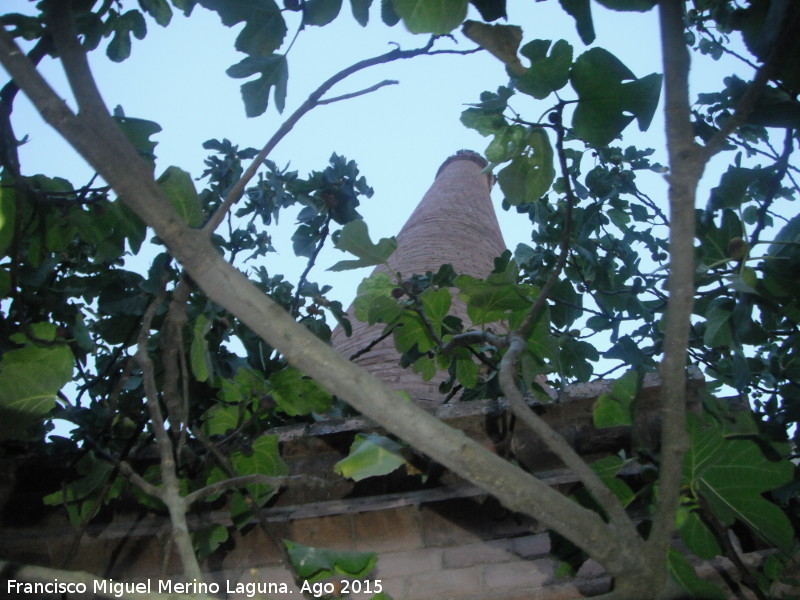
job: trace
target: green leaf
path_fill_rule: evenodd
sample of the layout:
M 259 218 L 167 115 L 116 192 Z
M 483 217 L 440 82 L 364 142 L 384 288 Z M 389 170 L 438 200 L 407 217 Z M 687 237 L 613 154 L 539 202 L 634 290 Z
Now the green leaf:
M 74 363 L 74 357 L 69 347 L 62 345 L 41 347 L 34 345 L 6 352 L 0 364 L 0 439 L 25 439 L 25 432 L 32 425 L 40 420 L 56 406 L 56 393 L 71 379 Z
M 237 428 L 240 423 L 242 412 L 240 406 L 233 404 L 216 403 L 209 408 L 203 415 L 203 433 L 208 436 L 223 435 Z
M 359 320 L 371 324 L 379 322 L 388 323 L 392 321 L 404 310 L 390 294 L 397 286 L 385 272 L 378 271 L 362 281 L 357 290 L 357 296 L 353 304 L 355 317 Z
M 13 239 L 16 215 L 16 195 L 11 183 L 7 178 L 3 177 L 2 180 L 3 185 L 0 188 L 0 255 L 4 255 L 9 247 Z
M 336 18 L 341 10 L 342 0 L 307 0 L 303 4 L 303 25 L 323 26 L 328 24 Z
M 160 26 L 165 27 L 170 23 L 173 11 L 166 0 L 139 0 L 140 4 L 144 11 L 151 15 Z
M 380 476 L 390 473 L 406 463 L 406 459 L 402 456 L 403 446 L 387 437 L 374 433 L 369 435 L 357 434 L 347 457 L 338 462 L 334 466 L 335 472 L 355 481 L 360 481 L 369 477 Z
M 401 353 L 409 351 L 416 345 L 419 352 L 423 353 L 433 349 L 434 343 L 430 336 L 426 327 L 420 316 L 416 312 L 405 311 L 397 321 L 398 325 L 393 331 L 395 347 Z
M 467 313 L 474 326 L 480 326 L 504 320 L 515 321 L 524 316 L 530 308 L 533 299 L 526 293 L 534 290 L 518 286 L 503 274 L 492 274 L 485 280 L 480 280 L 467 275 L 462 275 L 456 278 L 455 284 L 461 291 L 459 297 L 467 303 Z
M 312 379 L 304 375 L 298 370 L 292 367 L 287 368 L 271 375 L 269 381 L 272 385 L 271 393 L 275 400 L 278 409 L 291 416 L 306 415 L 314 412 L 323 413 L 330 409 L 332 399 L 330 394 L 325 389 Z
M 403 21 L 410 32 L 419 33 L 447 34 L 462 23 L 466 17 L 468 0 L 394 0 L 393 5 L 395 12 Z
M 424 381 L 429 381 L 436 375 L 437 368 L 435 360 L 426 355 L 416 360 L 412 366 L 413 372 L 421 376 Z
M 595 403 L 593 414 L 594 423 L 597 428 L 601 428 L 617 426 L 629 426 L 633 424 L 635 403 L 641 387 L 642 377 L 636 370 L 629 370 L 613 384 L 610 392 L 602 394 Z
M 351 0 L 351 7 L 352 13 L 355 19 L 362 27 L 367 25 L 369 18 L 369 10 L 373 0 Z
M 245 26 L 239 34 L 235 43 L 235 48 L 239 51 L 255 57 L 264 57 L 279 49 L 287 32 L 287 28 L 280 9 L 274 0 L 238 0 L 234 2 L 227 0 L 198 0 L 201 5 L 218 13 L 224 26 L 230 27 L 244 22 Z
M 559 0 L 562 7 L 567 13 L 575 19 L 576 23 L 576 28 L 583 43 L 587 45 L 591 44 L 595 39 L 595 34 L 591 12 L 590 0 Z
M 131 34 L 141 40 L 146 36 L 147 28 L 144 18 L 138 10 L 130 10 L 123 14 L 112 13 L 107 22 L 107 27 L 113 34 L 112 40 L 110 41 L 106 51 L 107 56 L 114 62 L 122 62 L 130 56 L 131 48 Z
M 485 151 L 485 156 L 488 161 L 492 163 L 499 163 L 504 162 L 518 155 L 527 146 L 528 129 L 521 125 L 511 125 L 505 127 L 497 132 L 494 138 Z
M 674 548 L 670 548 L 668 552 L 667 565 L 670 576 L 676 581 L 679 586 L 690 594 L 693 598 L 701 598 L 705 600 L 723 600 L 727 597 L 720 588 L 715 585 L 700 578 L 696 573 L 692 565 L 686 556 Z
M 706 320 L 706 327 L 703 340 L 704 344 L 710 347 L 730 346 L 734 343 L 730 322 L 733 311 L 726 306 L 732 301 L 725 298 L 716 298 L 709 306 L 705 314 Z
M 262 435 L 253 442 L 247 454 L 237 450 L 231 456 L 231 463 L 238 476 L 258 474 L 274 477 L 284 477 L 289 475 L 289 467 L 280 455 L 279 446 L 279 439 L 277 435 Z M 247 489 L 261 505 L 278 490 L 275 486 L 259 483 L 247 485 Z
M 704 425 L 696 418 L 690 418 L 688 427 L 692 444 L 686 459 L 685 475 L 694 493 L 703 497 L 716 517 L 729 526 L 736 520 L 748 526 L 754 534 L 780 549 L 788 552 L 792 546 L 793 540 L 792 526 L 785 514 L 779 507 L 765 499 L 762 494 L 786 484 L 792 480 L 793 464 L 785 460 L 777 462 L 767 460 L 756 443 L 748 439 L 727 439 L 716 426 Z
M 228 532 L 226 527 L 220 524 L 215 524 L 198 530 L 194 530 L 190 532 L 193 547 L 197 556 L 197 560 L 203 561 L 215 552 L 229 537 Z
M 249 56 L 229 68 L 225 73 L 234 78 L 247 78 L 259 72 L 260 78 L 241 85 L 241 91 L 245 106 L 246 116 L 255 117 L 264 113 L 268 107 L 270 92 L 274 87 L 274 98 L 277 111 L 282 112 L 285 106 L 288 77 L 288 63 L 284 55 L 272 54 L 273 55 L 255 57 Z
M 609 9 L 620 11 L 630 11 L 645 12 L 650 10 L 654 7 L 658 0 L 598 0 L 599 3 Z
M 169 166 L 157 180 L 157 182 L 175 210 L 190 227 L 200 227 L 203 223 L 204 217 L 200 199 L 196 191 L 191 175 L 187 172 L 175 166 Z
M 432 326 L 435 332 L 440 336 L 443 322 L 445 318 L 448 314 L 452 303 L 452 297 L 448 289 L 442 288 L 436 291 L 432 288 L 427 288 L 419 297 L 422 304 L 424 314 Z
M 698 510 L 689 510 L 678 531 L 680 537 L 690 551 L 698 557 L 702 559 L 710 559 L 722 554 L 722 550 L 713 533 L 703 521 Z
M 617 497 L 625 508 L 636 498 L 634 493 L 626 483 L 616 476 L 625 463 L 619 456 L 608 456 L 591 464 L 592 468 L 606 485 Z
M 725 208 L 738 209 L 746 197 L 746 193 L 749 186 L 756 181 L 761 173 L 760 169 L 741 168 L 731 165 L 722 176 L 719 185 L 711 190 L 708 208 L 708 210 L 714 211 Z
M 522 47 L 521 53 L 531 61 L 531 66 L 524 74 L 517 78 L 517 89 L 538 99 L 544 99 L 553 92 L 561 89 L 567 84 L 572 64 L 573 49 L 571 45 L 564 40 L 559 40 L 553 45 L 548 57 L 548 50 L 551 44 L 551 40 L 533 40 Z
M 573 116 L 573 126 L 578 137 L 595 146 L 607 145 L 636 117 L 641 130 L 648 128 L 659 99 L 662 76 L 655 74 L 637 80 L 631 71 L 612 54 L 601 48 L 593 48 L 582 54 L 573 64 L 570 80 L 579 97 L 579 101 Z
M 479 370 L 478 365 L 470 358 L 456 360 L 456 377 L 461 384 L 463 386 L 468 389 L 476 386 L 478 382 Z
M 211 361 L 208 348 L 208 343 L 205 336 L 211 328 L 211 323 L 205 314 L 200 314 L 197 318 L 193 327 L 193 333 L 190 351 L 190 363 L 192 372 L 197 380 L 203 382 L 207 381 L 212 370 Z
M 359 260 L 340 261 L 327 270 L 339 271 L 384 264 L 389 257 L 397 249 L 397 241 L 393 238 L 383 238 L 377 244 L 373 244 L 369 236 L 367 225 L 362 219 L 357 219 L 345 225 L 334 240 L 336 247 L 341 250 L 355 255 Z
M 287 540 L 283 540 L 291 562 L 297 574 L 298 578 L 309 581 L 316 581 L 336 575 L 343 575 L 355 578 L 362 578 L 368 575 L 374 568 L 377 561 L 377 554 L 369 552 L 348 552 L 308 547 Z
M 157 142 L 148 139 L 162 130 L 160 125 L 152 121 L 124 116 L 120 107 L 117 107 L 113 118 L 119 127 L 132 144 L 139 154 L 143 158 L 154 167 L 156 158 L 154 152 Z
M 478 108 L 469 108 L 462 112 L 460 119 L 463 125 L 469 128 L 474 129 L 484 136 L 490 135 L 507 126 L 507 121 L 503 115 L 493 111 L 488 111 Z
M 529 133 L 528 144 L 532 150 L 532 154 L 518 156 L 512 160 L 510 164 L 498 173 L 498 182 L 507 202 L 512 205 L 517 206 L 536 202 L 549 190 L 555 177 L 553 150 L 545 130 L 537 127 Z

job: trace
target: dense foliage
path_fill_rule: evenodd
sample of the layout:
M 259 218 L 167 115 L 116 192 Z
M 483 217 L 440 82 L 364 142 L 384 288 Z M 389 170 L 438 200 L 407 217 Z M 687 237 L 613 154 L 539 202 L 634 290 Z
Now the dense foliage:
M 212 10 L 227 27 L 243 25 L 234 44 L 246 56 L 227 72 L 239 80 L 247 116 L 285 108 L 289 72 L 286 12 L 301 13 L 298 29 L 325 26 L 342 13 L 342 0 L 245 0 L 40 1 L 35 15 L 4 14 L 0 60 L 14 77 L 0 92 L 0 294 L 4 298 L 0 334 L 0 429 L 5 451 L 74 452 L 79 478 L 43 501 L 64 505 L 77 528 L 89 522 L 104 505 L 131 494 L 146 506 L 169 512 L 176 528 L 190 506 L 228 494 L 233 523 L 241 527 L 274 495 L 288 471 L 271 428 L 353 410 L 326 390 L 332 382 L 310 378 L 279 348 L 255 332 L 243 315 L 224 307 L 188 269 L 104 170 L 85 185 L 27 172 L 19 161 L 11 114 L 18 92 L 44 94 L 12 61 L 13 38 L 25 43 L 31 68 L 47 56 L 59 56 L 73 75 L 81 52 L 103 51 L 114 61 L 124 61 L 153 24 L 168 26 L 174 11 Z M 654 198 L 663 191 L 639 189 L 637 173 L 659 172 L 673 189 L 685 183 L 675 165 L 652 163 L 653 149 L 623 142 L 633 125 L 647 132 L 667 77 L 666 113 L 671 111 L 669 74 L 635 74 L 616 56 L 599 46 L 579 48 L 529 24 L 497 24 L 506 14 L 503 0 L 382 0 L 351 0 L 352 15 L 361 26 L 379 10 L 384 24 L 436 36 L 462 28 L 462 34 L 495 56 L 510 78 L 508 84 L 471 100 L 460 120 L 487 138 L 486 155 L 504 198 L 504 207 L 530 222 L 531 241 L 497 259 L 494 273 L 481 281 L 444 265 L 437 273 L 375 275 L 362 283 L 355 306 L 358 319 L 386 324 L 405 365 L 424 378 L 448 371 L 442 393 L 465 401 L 519 392 L 545 399 L 539 382 L 544 374 L 554 387 L 613 373 L 619 377 L 612 393 L 599 398 L 594 416 L 597 427 L 633 424 L 640 381 L 668 354 L 670 297 L 667 282 L 680 261 L 670 243 L 677 217 Z M 727 165 L 704 207 L 687 211 L 696 233 L 688 239 L 692 304 L 686 357 L 678 352 L 680 373 L 688 364 L 702 368 L 709 386 L 703 413 L 677 424 L 689 442 L 680 452 L 669 533 L 676 528 L 690 556 L 734 558 L 742 582 L 760 598 L 783 597 L 797 551 L 798 480 L 794 466 L 800 408 L 800 287 L 800 217 L 792 216 L 797 187 L 796 147 L 800 138 L 800 9 L 781 0 L 697 0 L 663 3 L 683 10 L 679 42 L 701 61 L 732 54 L 743 66 L 718 90 L 702 90 L 681 123 L 697 148 L 698 179 L 711 153 L 721 153 Z M 393 239 L 373 242 L 356 208 L 373 193 L 355 163 L 334 153 L 329 164 L 307 175 L 279 168 L 266 157 L 275 144 L 343 78 L 368 66 L 439 51 L 435 37 L 417 50 L 395 50 L 334 75 L 289 118 L 262 150 L 209 139 L 204 173 L 169 167 L 154 180 L 185 228 L 205 233 L 218 253 L 323 343 L 329 343 L 333 324 L 350 327 L 342 305 L 328 297 L 330 286 L 311 280 L 311 269 L 326 243 L 355 256 L 334 266 L 334 270 L 384 264 L 396 245 Z M 668 457 L 657 448 L 636 448 L 593 464 L 579 475 L 589 491 L 573 498 L 617 526 L 630 505 L 652 514 L 664 509 Z M 355 478 L 384 473 L 404 463 L 397 443 L 372 435 L 358 440 L 340 472 Z M 271 259 L 271 232 L 289 207 L 300 207 L 292 242 L 309 267 L 292 282 Z M 374 566 L 374 557 L 322 553 L 288 543 L 287 554 L 296 566 L 323 556 L 312 578 L 339 571 L 361 576 Z M 155 135 L 170 127 L 117 113 L 110 117 L 154 175 Z M 684 591 L 702 597 L 722 597 L 722 590 L 698 579 L 684 552 L 671 547 L 659 560 Z M 224 542 L 229 530 L 218 524 L 186 541 L 181 555 L 188 575 Z M 743 565 L 730 541 L 731 526 L 776 551 L 754 568 Z M 595 42 L 590 0 L 561 0 L 585 45 Z M 162 455 L 161 465 L 137 474 L 128 462 L 155 441 Z M 654 0 L 598 0 L 612 10 L 649 12 Z M 472 328 L 450 314 L 453 290 L 466 302 Z M 567 568 L 576 568 L 587 556 L 559 537 Z M 54 419 L 75 425 L 68 437 L 51 434 Z M 637 567 L 603 565 L 619 579 Z M 494 335 L 485 326 L 501 321 L 509 336 Z M 81 110 L 98 108 L 76 91 Z M 633 467 L 640 476 L 623 480 L 616 475 Z M 645 518 L 639 539 L 647 540 L 651 520 Z M 630 597 L 631 584 L 618 585 L 621 597 Z M 557 532 L 581 546 L 570 531 Z

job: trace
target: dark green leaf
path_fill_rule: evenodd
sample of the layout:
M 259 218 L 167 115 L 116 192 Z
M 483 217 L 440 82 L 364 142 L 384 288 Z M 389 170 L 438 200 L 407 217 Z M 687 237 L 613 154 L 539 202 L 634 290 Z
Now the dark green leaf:
M 131 48 L 131 34 L 141 40 L 146 36 L 147 28 L 144 18 L 138 10 L 132 10 L 120 15 L 115 13 L 108 19 L 107 26 L 113 32 L 113 36 L 106 50 L 107 55 L 113 62 L 122 62 L 130 56 Z
M 224 25 L 230 27 L 243 22 L 247 23 L 238 36 L 235 45 L 236 49 L 254 57 L 266 57 L 280 48 L 286 33 L 287 29 L 279 7 L 273 0 L 238 0 L 234 2 L 227 0 L 198 0 L 201 5 L 218 13 Z
M 559 40 L 553 45 L 548 56 L 551 40 L 533 40 L 522 47 L 520 52 L 531 61 L 531 66 L 525 73 L 517 78 L 517 88 L 522 92 L 533 96 L 538 99 L 544 99 L 553 92 L 559 90 L 565 86 L 569 80 L 570 69 L 572 65 L 573 50 L 571 45 L 563 40 Z
M 576 23 L 576 28 L 580 37 L 584 44 L 589 45 L 595 40 L 595 34 L 591 12 L 590 0 L 559 0 L 563 9 L 575 19 Z
M 351 0 L 351 7 L 354 18 L 361 26 L 366 26 L 369 19 L 369 10 L 373 0 Z
M 686 545 L 690 551 L 698 557 L 704 559 L 710 559 L 722 554 L 722 550 L 713 533 L 703 521 L 698 510 L 689 510 L 678 531 L 681 539 Z
M 647 128 L 653 115 L 660 95 L 661 76 L 656 74 L 637 80 L 631 71 L 612 54 L 601 48 L 593 48 L 576 59 L 571 71 L 571 82 L 579 97 L 578 105 L 573 116 L 573 126 L 578 137 L 595 146 L 604 146 L 616 138 L 635 117 L 641 129 Z
M 306 0 L 303 4 L 303 25 L 323 26 L 328 24 L 336 18 L 341 10 L 342 0 Z
M 658 0 L 598 0 L 599 3 L 610 9 L 620 11 L 631 11 L 644 12 L 648 11 L 654 7 Z
M 141 156 L 154 166 L 155 158 L 154 149 L 158 143 L 149 139 L 149 138 L 162 130 L 160 125 L 152 121 L 142 119 L 127 117 L 123 115 L 120 106 L 115 110 L 114 119 L 120 128 Z
M 773 462 L 766 459 L 758 445 L 750 439 L 727 439 L 718 428 L 710 425 L 704 426 L 696 417 L 689 420 L 689 431 L 692 445 L 686 459 L 685 474 L 693 491 L 705 499 L 716 517 L 730 526 L 736 519 L 748 526 L 756 535 L 784 551 L 789 551 L 792 545 L 793 536 L 791 523 L 780 508 L 763 497 L 763 493 L 777 488 L 791 481 L 794 470 L 792 463 L 786 460 Z
M 713 584 L 700 578 L 695 571 L 694 568 L 685 555 L 675 549 L 670 548 L 668 552 L 667 565 L 670 575 L 678 584 L 681 588 L 688 592 L 693 598 L 701 598 L 705 600 L 724 600 L 726 596 L 719 587 Z
M 13 239 L 16 215 L 16 204 L 14 188 L 6 178 L 3 178 L 3 184 L 0 188 L 0 255 L 4 255 L 10 244 Z
M 240 87 L 245 106 L 247 117 L 253 117 L 258 116 L 264 113 L 268 107 L 270 92 L 274 87 L 274 96 L 276 108 L 281 113 L 285 106 L 286 92 L 288 77 L 288 64 L 285 56 L 273 54 L 268 56 L 256 57 L 247 57 L 227 70 L 228 75 L 235 78 L 245 78 L 260 72 L 260 77 L 256 80 L 245 83 Z
M 377 559 L 376 553 L 367 552 L 347 552 L 308 547 L 290 541 L 284 540 L 291 562 L 299 578 L 308 581 L 316 581 L 336 575 L 343 575 L 355 578 L 364 578 L 374 569 Z
M 518 156 L 512 160 L 510 164 L 498 173 L 498 182 L 508 203 L 515 206 L 537 202 L 549 189 L 555 177 L 554 160 L 553 150 L 546 131 L 540 128 L 536 128 L 531 131 L 528 137 L 528 144 L 532 150 L 532 154 Z
M 151 15 L 159 25 L 165 27 L 170 23 L 172 15 L 172 10 L 166 0 L 139 0 L 140 5 L 144 11 Z
M 448 33 L 460 25 L 466 17 L 468 0 L 394 0 L 393 5 L 395 12 L 403 21 L 410 32 L 415 33 L 421 33 L 444 34 Z

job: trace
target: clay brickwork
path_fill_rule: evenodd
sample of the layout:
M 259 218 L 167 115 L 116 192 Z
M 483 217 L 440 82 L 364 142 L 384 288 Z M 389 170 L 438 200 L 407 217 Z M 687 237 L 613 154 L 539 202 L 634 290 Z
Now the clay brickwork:
M 487 163 L 480 155 L 470 151 L 461 151 L 446 160 L 441 166 L 433 183 L 397 236 L 398 248 L 388 261 L 389 266 L 405 279 L 415 274 L 423 275 L 428 271 L 437 272 L 442 264 L 451 264 L 457 273 L 483 278 L 493 270 L 495 260 L 506 248 L 490 196 L 492 176 L 482 172 Z M 443 399 L 437 387 L 444 377 L 441 373 L 430 382 L 423 381 L 409 369 L 403 369 L 399 364 L 399 356 L 390 337 L 354 361 L 394 388 L 408 393 L 413 400 L 423 407 L 432 408 L 441 403 Z M 348 312 L 353 328 L 352 336 L 348 338 L 340 327 L 335 330 L 332 339 L 334 347 L 348 358 L 380 337 L 384 328 L 383 324 L 369 325 L 354 318 L 352 306 Z M 451 312 L 469 324 L 463 303 L 455 295 Z M 386 272 L 385 267 L 381 266 L 375 270 Z

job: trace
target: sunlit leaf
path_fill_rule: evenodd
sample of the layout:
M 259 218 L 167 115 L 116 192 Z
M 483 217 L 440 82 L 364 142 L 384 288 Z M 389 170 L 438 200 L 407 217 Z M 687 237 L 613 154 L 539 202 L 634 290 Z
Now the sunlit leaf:
M 270 376 L 269 381 L 273 385 L 271 393 L 275 400 L 278 409 L 291 416 L 304 415 L 314 412 L 323 413 L 329 410 L 332 400 L 330 393 L 312 379 L 303 375 L 300 371 L 291 366 Z
M 791 523 L 780 508 L 763 497 L 763 493 L 779 487 L 791 481 L 794 467 L 789 461 L 771 461 L 766 458 L 757 444 L 750 439 L 727 439 L 717 427 L 704 425 L 696 418 L 690 418 L 689 429 L 692 444 L 686 458 L 685 475 L 693 490 L 707 501 L 716 518 L 730 526 L 737 520 L 748 526 L 757 536 L 786 551 L 791 548 L 793 536 Z
M 64 345 L 42 346 L 30 346 L 6 352 L 0 364 L 0 439 L 23 438 L 26 430 L 50 412 L 56 405 L 56 393 L 71 379 L 74 363 L 74 357 L 68 346 Z
M 337 271 L 346 270 L 383 264 L 397 248 L 397 241 L 393 238 L 383 238 L 376 245 L 371 241 L 366 224 L 363 220 L 357 219 L 345 225 L 335 240 L 335 244 L 338 249 L 348 252 L 356 256 L 358 260 L 339 261 L 328 270 Z
M 406 463 L 406 459 L 402 456 L 403 446 L 385 436 L 373 433 L 368 435 L 357 434 L 347 457 L 334 464 L 334 471 L 345 477 L 358 482 L 368 477 L 381 476 L 390 473 Z

